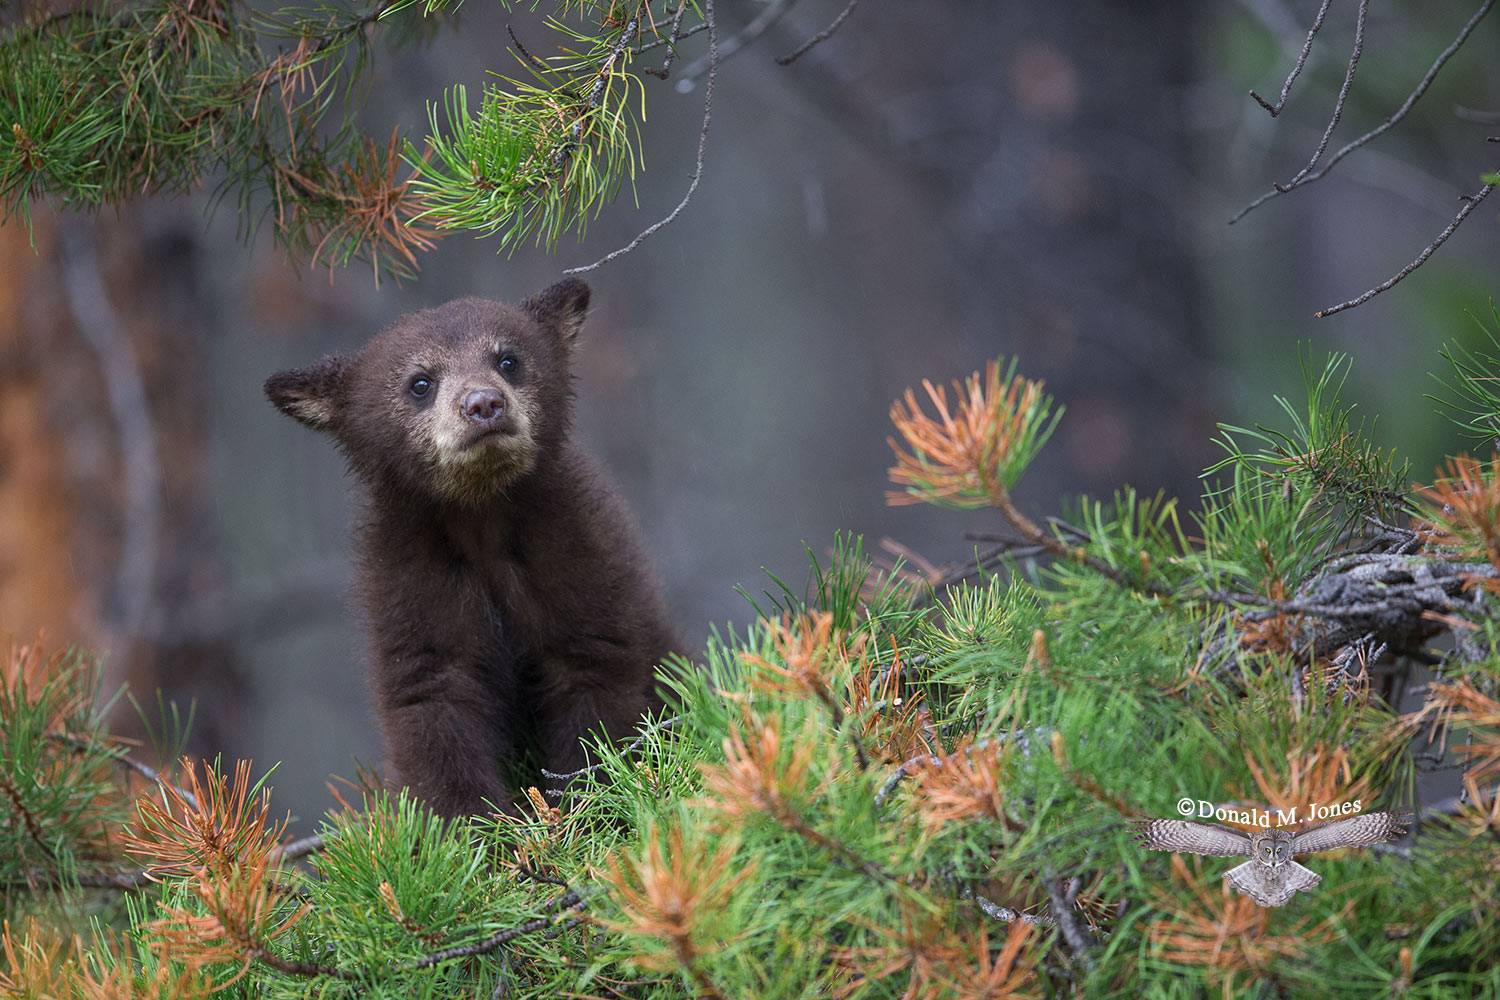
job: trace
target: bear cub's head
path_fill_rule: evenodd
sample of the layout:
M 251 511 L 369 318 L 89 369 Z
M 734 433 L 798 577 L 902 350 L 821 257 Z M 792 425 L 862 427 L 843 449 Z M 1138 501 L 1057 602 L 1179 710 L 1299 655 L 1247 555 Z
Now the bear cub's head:
M 571 349 L 588 307 L 590 288 L 578 279 L 566 279 L 514 306 L 469 297 L 402 317 L 353 355 L 328 357 L 313 366 L 276 373 L 265 382 L 265 392 L 278 408 L 307 426 L 334 435 L 356 472 L 377 488 L 390 487 L 464 505 L 484 503 L 533 470 L 545 453 L 559 445 L 567 430 L 571 398 Z

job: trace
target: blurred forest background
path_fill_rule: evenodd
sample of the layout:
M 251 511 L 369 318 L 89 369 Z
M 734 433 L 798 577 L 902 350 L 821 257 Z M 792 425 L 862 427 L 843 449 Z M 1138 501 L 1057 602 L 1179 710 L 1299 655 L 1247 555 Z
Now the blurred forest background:
M 712 627 L 752 617 L 736 586 L 761 589 L 764 566 L 793 575 L 842 528 L 951 564 L 972 550 L 949 513 L 884 506 L 888 404 L 908 384 L 963 375 L 997 354 L 1014 355 L 1068 407 L 1059 435 L 1026 482 L 1026 501 L 1042 510 L 1077 492 L 1106 493 L 1125 483 L 1195 499 L 1215 423 L 1271 418 L 1272 392 L 1299 396 L 1298 343 L 1355 355 L 1353 397 L 1380 420 L 1376 437 L 1413 455 L 1420 476 L 1456 445 L 1449 426 L 1417 402 L 1443 340 L 1475 341 L 1500 277 L 1500 223 L 1488 203 L 1412 278 L 1360 308 L 1320 321 L 1311 313 L 1383 281 L 1434 238 L 1500 153 L 1500 16 L 1487 18 L 1408 119 L 1314 186 L 1274 200 L 1232 227 L 1225 223 L 1244 204 L 1300 167 L 1321 135 L 1344 73 L 1354 13 L 1335 6 L 1287 112 L 1274 121 L 1245 92 L 1276 94 L 1318 6 L 1308 0 L 1040 4 L 1018 0 L 863 3 L 836 36 L 788 68 L 773 61 L 830 21 L 844 3 L 806 0 L 720 70 L 704 180 L 687 211 L 638 250 L 589 275 L 596 302 L 580 352 L 578 433 L 613 472 L 644 526 L 683 635 L 696 646 Z M 0 226 L 0 627 L 102 651 L 109 688 L 125 681 L 155 716 L 154 691 L 196 710 L 192 750 L 276 762 L 278 802 L 313 817 L 330 804 L 323 780 L 379 756 L 365 698 L 362 640 L 348 596 L 353 485 L 332 445 L 277 414 L 260 394 L 266 374 L 356 345 L 399 314 L 468 293 L 513 300 L 623 243 L 677 202 L 688 179 L 703 108 L 684 64 L 669 84 L 652 83 L 637 210 L 627 193 L 577 241 L 497 257 L 493 245 L 457 234 L 423 257 L 417 279 L 376 285 L 362 265 L 331 274 L 286 261 L 264 234 L 244 242 L 231 205 L 210 216 L 211 191 L 87 217 L 35 211 L 34 248 L 20 219 Z M 422 46 L 376 46 L 364 126 L 423 128 L 428 101 L 501 65 L 508 35 L 543 38 L 535 14 L 476 0 Z M 1337 144 L 1380 122 L 1397 107 L 1475 8 L 1409 1 L 1375 5 Z M 764 9 L 757 0 L 720 0 L 721 32 L 727 37 Z M 143 729 L 122 706 L 119 731 Z

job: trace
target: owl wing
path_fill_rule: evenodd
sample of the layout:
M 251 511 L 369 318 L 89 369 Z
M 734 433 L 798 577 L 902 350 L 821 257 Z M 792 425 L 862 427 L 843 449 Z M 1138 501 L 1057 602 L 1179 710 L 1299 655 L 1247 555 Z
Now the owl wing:
M 1291 851 L 1294 856 L 1346 847 L 1366 846 L 1398 838 L 1408 831 L 1413 813 L 1404 812 L 1380 812 L 1358 815 L 1313 827 L 1293 836 Z
M 1321 876 L 1294 862 L 1274 868 L 1252 860 L 1229 870 L 1223 877 L 1230 886 L 1263 907 L 1279 907 L 1289 902 L 1298 891 L 1309 891 L 1321 882 Z
M 1150 849 L 1207 856 L 1232 857 L 1251 855 L 1251 838 L 1245 834 L 1227 827 L 1179 820 L 1158 819 L 1138 823 L 1135 827 L 1137 841 Z

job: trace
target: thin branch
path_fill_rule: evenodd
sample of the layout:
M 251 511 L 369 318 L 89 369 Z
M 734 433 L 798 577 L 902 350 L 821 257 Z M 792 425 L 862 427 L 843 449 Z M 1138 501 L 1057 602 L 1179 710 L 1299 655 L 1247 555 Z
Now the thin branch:
M 885 883 L 911 885 L 912 879 L 891 872 L 876 861 L 864 857 L 842 840 L 818 830 L 800 813 L 783 803 L 778 803 L 768 810 L 768 814 L 785 829 L 824 851 L 848 867 L 860 871 L 876 881 Z
M 1272 118 L 1277 118 L 1285 106 L 1293 84 L 1303 70 L 1308 60 L 1315 37 L 1322 27 L 1332 0 L 1323 0 L 1312 26 L 1307 35 L 1300 52 L 1281 89 L 1279 98 L 1275 105 L 1270 104 L 1253 89 L 1249 92 L 1250 96 L 1266 110 Z
M 713 0 L 705 0 L 705 19 L 709 26 L 709 38 L 708 49 L 709 69 L 705 88 L 703 117 L 699 137 L 695 167 L 689 186 L 681 201 L 668 215 L 654 223 L 635 237 L 630 243 L 610 253 L 590 264 L 564 270 L 563 274 L 577 274 L 592 271 L 636 249 L 648 238 L 675 220 L 688 204 L 696 190 L 702 177 L 705 150 L 711 123 L 713 94 L 719 59 L 719 52 Z
M 1048 916 L 1030 914 L 999 904 L 974 892 L 971 886 L 960 886 L 957 895 L 962 899 L 973 902 L 984 913 L 993 919 L 1008 923 L 1018 921 L 1034 925 L 1049 926 L 1055 922 Z
M 1332 135 L 1341 119 L 1363 49 L 1364 33 L 1367 20 L 1369 0 L 1360 0 L 1356 18 L 1354 40 L 1346 72 L 1336 99 L 1333 111 L 1323 135 L 1307 165 L 1285 185 L 1287 189 L 1300 183 L 1314 169 L 1326 150 Z M 1284 186 L 1277 184 L 1278 189 Z
M 66 879 L 60 873 L 52 871 L 32 871 L 12 880 L 7 884 L 26 887 L 32 890 L 42 887 L 58 888 L 75 885 L 82 888 L 107 889 L 122 891 L 132 891 L 144 888 L 153 884 L 144 869 L 120 872 L 91 872 L 77 873 Z
M 547 910 L 562 908 L 562 912 L 536 918 L 516 926 L 499 931 L 484 940 L 472 944 L 448 948 L 428 954 L 398 967 L 397 971 L 414 971 L 430 967 L 452 959 L 469 957 L 491 953 L 513 940 L 556 924 L 568 912 L 582 910 L 587 903 L 577 891 L 569 890 L 548 904 Z
M 1076 913 L 1075 901 L 1078 890 L 1078 881 L 1071 878 L 1065 887 L 1059 877 L 1048 877 L 1044 879 L 1048 893 L 1050 910 L 1062 937 L 1077 960 L 1091 970 L 1094 962 L 1089 950 L 1095 942 L 1088 930 L 1079 924 Z
M 621 754 L 629 754 L 641 746 L 653 730 L 666 730 L 670 729 L 681 720 L 681 716 L 674 716 L 653 725 L 622 749 Z M 604 767 L 602 763 L 591 764 L 570 772 L 555 772 L 542 768 L 541 772 L 543 776 L 551 780 L 564 781 L 590 773 Z M 561 794 L 561 790 L 555 790 L 557 794 Z
M 61 733 L 49 733 L 48 738 L 65 745 L 78 752 L 96 752 L 110 757 L 118 766 L 136 773 L 152 783 L 165 788 L 170 788 L 194 810 L 200 809 L 197 800 L 191 792 L 165 779 L 159 771 L 142 762 L 136 760 L 117 748 Z
M 739 32 L 725 40 L 720 47 L 716 59 L 721 63 L 727 61 L 770 28 L 795 4 L 798 0 L 773 0 Z M 677 86 L 678 93 L 687 93 L 694 89 L 698 79 L 712 66 L 712 48 L 709 54 L 701 57 L 684 70 Z
M 85 872 L 66 877 L 57 872 L 28 872 L 21 881 L 29 887 L 44 886 L 58 887 L 75 885 L 84 888 L 107 889 L 132 892 L 157 883 L 145 868 L 121 872 Z M 284 864 L 293 862 L 325 848 L 327 839 L 320 834 L 289 842 L 273 852 L 273 861 Z M 192 808 L 198 809 L 195 798 L 185 790 L 177 789 L 178 793 L 193 803 Z M 282 966 L 274 964 L 278 959 L 272 956 L 267 963 L 285 972 Z M 325 974 L 307 972 L 303 975 Z
M 677 44 L 681 37 L 681 24 L 688 5 L 688 0 L 679 0 L 679 4 L 673 18 L 667 39 L 668 51 L 660 68 L 655 70 L 648 68 L 643 71 L 664 80 L 669 79 L 672 65 L 677 55 Z
M 294 862 L 315 853 L 321 852 L 327 845 L 325 835 L 318 834 L 285 843 L 273 852 L 273 860 L 283 864 Z
M 1321 179 L 1348 155 L 1391 129 L 1402 121 L 1431 86 L 1444 66 L 1466 42 L 1477 26 L 1494 6 L 1496 0 L 1485 0 L 1464 25 L 1451 43 L 1438 55 L 1421 80 L 1396 111 L 1378 125 L 1345 145 L 1335 152 L 1326 164 L 1314 172 L 1305 171 L 1286 185 L 1278 185 L 1250 203 L 1230 220 L 1230 224 L 1236 223 L 1250 212 L 1274 198 Z
M 1313 313 L 1316 318 L 1324 318 L 1358 306 L 1393 287 L 1423 265 L 1442 244 L 1447 241 L 1463 222 L 1494 188 L 1495 184 L 1485 184 L 1475 195 L 1466 197 L 1462 206 L 1453 220 L 1416 258 L 1387 280 L 1352 299 Z
M 673 43 L 673 39 L 669 38 L 661 38 L 641 44 L 636 50 L 638 55 Z M 704 22 L 682 31 L 677 36 L 676 41 L 678 42 L 694 36 L 708 29 L 708 24 Z
M 26 804 L 19 790 L 6 774 L 0 774 L 0 789 L 11 802 L 12 806 L 21 819 L 28 834 L 47 856 L 55 862 L 57 858 L 56 852 L 46 840 L 40 824 L 35 814 Z
M 543 60 L 531 52 L 521 41 L 510 23 L 507 23 L 506 28 L 507 33 L 520 54 L 542 72 L 550 72 L 552 68 Z
M 941 763 L 941 758 L 931 753 L 923 753 L 909 759 L 898 766 L 877 791 L 874 797 L 875 805 L 883 805 L 885 801 L 902 781 L 911 775 L 918 766 L 925 764 L 936 766 Z
M 361 977 L 344 969 L 314 963 L 283 959 L 264 947 L 255 947 L 248 952 L 250 957 L 284 974 L 308 978 L 319 978 L 324 977 L 350 981 Z
M 564 913 L 583 909 L 587 903 L 577 891 L 569 890 L 547 904 L 548 911 L 562 907 L 563 912 L 540 917 L 497 932 L 487 938 L 473 944 L 451 947 L 430 953 L 392 968 L 397 973 L 416 971 L 434 966 L 450 960 L 492 953 L 511 941 L 554 925 L 565 918 Z M 308 978 L 333 978 L 348 981 L 362 978 L 359 974 L 342 968 L 281 958 L 263 947 L 255 947 L 249 953 L 250 957 L 284 974 Z
M 588 113 L 599 108 L 607 85 L 613 74 L 615 66 L 627 51 L 638 33 L 642 14 L 649 13 L 649 0 L 642 0 L 631 19 L 627 21 L 619 37 L 600 62 L 594 81 L 584 101 L 585 112 L 578 115 L 571 127 L 568 142 L 562 145 L 554 156 L 554 166 L 560 169 L 565 165 L 579 145 Z
M 1087 552 L 1082 546 L 1071 546 L 1064 542 L 1054 533 L 1044 530 L 1015 506 L 1008 493 L 990 498 L 1003 517 L 1027 540 L 1045 549 L 1055 557 L 1080 563 L 1105 576 L 1121 586 L 1151 597 L 1171 597 L 1171 593 L 1148 581 L 1134 582 L 1120 569 Z
M 791 64 L 800 58 L 807 52 L 836 33 L 857 7 L 861 0 L 849 0 L 848 4 L 828 26 L 792 52 L 775 60 L 779 65 L 786 66 Z

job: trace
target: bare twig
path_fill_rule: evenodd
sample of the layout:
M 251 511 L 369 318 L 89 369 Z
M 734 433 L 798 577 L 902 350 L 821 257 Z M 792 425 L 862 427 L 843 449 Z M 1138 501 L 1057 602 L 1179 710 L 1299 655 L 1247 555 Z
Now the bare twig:
M 1323 166 L 1315 171 L 1306 170 L 1285 185 L 1278 185 L 1250 203 L 1229 221 L 1233 225 L 1250 212 L 1272 199 L 1318 180 L 1327 175 L 1341 160 L 1399 124 L 1431 86 L 1444 66 L 1465 43 L 1483 18 L 1490 12 L 1497 0 L 1485 0 L 1464 25 L 1451 43 L 1438 55 L 1421 80 L 1396 111 L 1378 125 L 1337 150 Z M 1328 140 L 1325 134 L 1324 147 Z
M 1044 879 L 1049 899 L 1049 909 L 1063 939 L 1076 959 L 1087 969 L 1093 969 L 1093 960 L 1090 950 L 1094 943 L 1092 935 L 1078 921 L 1075 904 L 1079 883 L 1075 877 L 1064 884 L 1060 877 L 1049 876 Z
M 674 43 L 670 36 L 666 38 L 659 38 L 649 42 L 642 43 L 635 51 L 639 54 Z M 677 43 L 707 30 L 708 24 L 704 22 L 682 31 L 676 37 Z
M 679 4 L 674 14 L 667 39 L 668 51 L 660 68 L 655 70 L 648 68 L 643 71 L 664 80 L 669 78 L 672 66 L 677 54 L 677 44 L 681 36 L 681 24 L 688 5 L 688 0 L 679 0 Z
M 714 85 L 719 61 L 719 53 L 713 0 L 705 0 L 704 15 L 709 27 L 708 57 L 709 67 L 704 96 L 704 112 L 699 137 L 695 167 L 689 186 L 681 201 L 668 215 L 654 223 L 639 234 L 628 244 L 610 253 L 590 264 L 564 270 L 564 274 L 577 274 L 592 271 L 634 250 L 651 236 L 674 221 L 687 206 L 699 184 L 703 173 L 704 154 L 711 123 Z
M 1332 0 L 1323 0 L 1312 26 L 1308 33 L 1298 56 L 1281 89 L 1279 98 L 1275 105 L 1270 104 L 1253 89 L 1248 94 L 1255 100 L 1274 118 L 1278 117 L 1285 106 L 1292 86 L 1303 70 L 1308 60 L 1315 37 L 1322 27 Z
M 318 834 L 302 838 L 283 844 L 273 852 L 273 859 L 283 864 L 294 862 L 315 853 L 321 852 L 327 846 L 325 835 Z
M 641 746 L 653 730 L 669 730 L 680 721 L 680 717 L 675 716 L 649 726 L 646 731 L 634 739 L 621 750 L 622 754 L 629 754 Z M 541 772 L 543 776 L 551 780 L 564 781 L 590 773 L 603 767 L 602 763 L 591 764 L 570 772 L 555 772 L 542 768 Z M 561 794 L 561 790 L 548 790 L 557 794 Z
M 470 944 L 443 949 L 423 956 L 399 967 L 399 971 L 412 971 L 426 968 L 458 958 L 470 957 L 494 952 L 509 942 L 526 935 L 549 927 L 564 919 L 565 913 L 581 910 L 586 906 L 586 902 L 578 892 L 570 889 L 548 904 L 547 910 L 562 909 L 560 913 L 552 913 L 497 932 L 484 940 Z
M 698 80 L 711 66 L 715 57 L 721 65 L 771 28 L 798 0 L 772 0 L 742 30 L 726 39 L 719 47 L 716 58 L 712 50 L 689 65 L 683 72 L 676 86 L 679 93 L 687 93 L 695 88 Z
M 48 733 L 49 738 L 65 745 L 78 752 L 97 752 L 112 759 L 118 766 L 137 773 L 147 780 L 161 787 L 169 788 L 185 801 L 193 810 L 200 809 L 197 800 L 191 792 L 166 780 L 160 772 L 146 764 L 133 758 L 118 748 L 96 743 L 77 737 L 60 733 Z
M 552 68 L 543 60 L 535 55 L 522 43 L 511 24 L 507 23 L 506 28 L 507 33 L 520 54 L 542 72 L 550 72 Z
M 1369 0 L 1360 0 L 1356 17 L 1355 32 L 1351 53 L 1344 78 L 1337 96 L 1332 114 L 1323 135 L 1307 165 L 1285 185 L 1276 185 L 1278 189 L 1296 186 L 1315 168 L 1326 150 L 1332 135 L 1341 119 L 1355 73 L 1363 51 L 1364 32 L 1367 20 Z
M 861 0 L 850 0 L 846 6 L 828 26 L 795 50 L 777 59 L 777 63 L 783 66 L 790 65 L 809 51 L 835 34 L 857 7 Z
M 1495 184 L 1485 184 L 1475 195 L 1466 197 L 1462 206 L 1452 221 L 1416 258 L 1387 280 L 1354 298 L 1314 313 L 1315 318 L 1324 318 L 1358 306 L 1393 287 L 1425 263 L 1442 244 L 1448 240 L 1463 222 L 1494 188 Z
M 957 894 L 960 898 L 975 903 L 982 912 L 994 919 L 1007 923 L 1018 921 L 1034 925 L 1049 926 L 1054 922 L 1050 916 L 1026 913 L 997 903 L 974 892 L 971 886 L 960 886 Z

